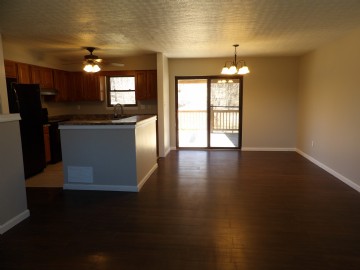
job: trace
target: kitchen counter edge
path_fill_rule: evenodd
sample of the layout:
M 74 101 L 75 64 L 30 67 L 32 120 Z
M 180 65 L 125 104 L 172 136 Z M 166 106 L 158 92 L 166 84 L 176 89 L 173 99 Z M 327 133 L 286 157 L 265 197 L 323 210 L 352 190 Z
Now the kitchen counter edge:
M 0 122 L 8 122 L 17 121 L 21 120 L 20 114 L 16 113 L 14 114 L 0 114 Z
M 108 119 L 100 120 L 102 119 L 90 120 L 73 120 L 61 122 L 59 124 L 59 129 L 87 129 L 92 128 L 90 129 L 105 128 L 118 128 L 127 127 L 127 128 L 131 127 L 135 128 L 137 126 L 145 124 L 152 121 L 156 121 L 157 117 L 156 115 L 136 115 L 128 117 L 119 119 L 114 119 L 112 120 Z

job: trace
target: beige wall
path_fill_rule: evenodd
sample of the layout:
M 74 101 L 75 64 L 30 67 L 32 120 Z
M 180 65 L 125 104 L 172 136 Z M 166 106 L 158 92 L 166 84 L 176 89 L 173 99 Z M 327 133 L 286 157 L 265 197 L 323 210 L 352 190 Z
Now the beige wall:
M 159 153 L 158 153 L 160 157 L 165 157 L 170 150 L 170 128 L 169 123 L 170 125 L 169 114 L 169 80 L 168 61 L 167 57 L 162 54 L 163 53 L 158 53 L 157 56 L 158 95 L 158 147 Z
M 266 58 L 251 58 L 245 59 L 251 71 L 252 72 L 244 77 L 243 109 L 243 149 L 295 149 L 296 145 L 296 105 L 298 78 L 298 65 L 299 59 L 296 57 L 272 57 Z M 206 59 L 169 59 L 169 68 L 170 100 L 171 146 L 175 148 L 176 142 L 175 117 L 175 76 L 218 75 L 226 60 L 231 60 L 231 57 L 224 59 L 220 58 Z
M 5 39 L 3 41 L 3 47 L 4 59 L 35 65 L 53 68 L 61 69 L 61 64 L 57 59 L 50 57 L 44 53 L 40 53 L 34 52 L 30 50 L 26 47 L 26 44 L 20 43 L 14 41 L 10 41 Z
M 8 100 L 6 84 L 5 72 L 4 65 L 3 49 L 2 44 L 2 37 L 0 33 L 0 115 L 1 113 L 5 114 L 9 113 Z
M 360 68 L 360 29 L 301 58 L 299 92 L 298 129 L 297 148 L 304 153 L 337 173 L 342 177 L 356 183 L 360 188 L 360 169 L 359 165 L 360 157 L 360 78 L 359 74 Z

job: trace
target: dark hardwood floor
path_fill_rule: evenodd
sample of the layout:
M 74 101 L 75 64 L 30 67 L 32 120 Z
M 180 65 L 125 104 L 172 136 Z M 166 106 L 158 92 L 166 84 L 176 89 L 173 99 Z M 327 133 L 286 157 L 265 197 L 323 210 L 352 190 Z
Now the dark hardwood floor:
M 0 269 L 52 269 L 127 269 L 242 269 L 246 270 L 273 269 L 327 269 L 360 269 L 360 194 L 294 152 L 248 152 L 220 151 L 173 151 L 164 159 L 159 159 L 159 167 L 144 186 L 140 193 L 85 191 L 65 191 L 55 188 L 27 188 L 30 217 L 0 237 Z

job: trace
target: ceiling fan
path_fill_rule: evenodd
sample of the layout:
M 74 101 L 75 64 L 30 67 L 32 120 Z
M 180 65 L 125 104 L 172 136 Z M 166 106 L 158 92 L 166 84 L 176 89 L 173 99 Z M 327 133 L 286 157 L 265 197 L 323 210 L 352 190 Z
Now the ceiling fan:
M 121 64 L 121 59 L 112 57 L 111 56 L 107 58 L 103 59 L 93 53 L 96 50 L 100 48 L 92 47 L 81 47 L 82 50 L 87 50 L 88 54 L 83 56 L 83 68 L 88 65 L 91 67 L 97 65 L 98 67 L 99 68 L 107 66 L 122 67 L 126 66 L 122 62 Z M 70 65 L 74 66 L 74 67 L 79 65 L 79 61 L 77 59 L 75 62 L 74 58 L 77 57 L 73 55 L 76 53 L 73 53 L 71 57 L 74 60 L 70 61 L 66 61 L 66 60 L 61 64 L 66 65 Z M 90 72 L 95 72 L 93 71 L 87 71 Z
M 88 50 L 90 54 L 89 55 L 85 55 L 84 58 L 84 62 L 91 63 L 101 63 L 102 61 L 103 60 L 98 57 L 98 56 L 93 54 L 93 51 L 97 48 L 93 47 L 85 47 L 84 49 Z
M 89 54 L 84 56 L 84 63 L 83 61 L 84 67 L 84 69 L 86 72 L 85 67 L 89 67 L 87 69 L 91 71 L 87 71 L 89 72 L 96 72 L 100 70 L 99 64 L 112 65 L 112 66 L 123 67 L 124 65 L 125 64 L 114 62 L 110 62 L 108 63 L 102 59 L 95 55 L 93 53 L 96 48 L 94 47 L 84 47 L 89 53 Z
M 84 56 L 84 63 L 83 61 L 84 67 L 84 71 L 93 73 L 97 72 L 101 70 L 99 66 L 99 64 L 103 61 L 98 56 L 93 54 L 93 52 L 95 49 L 95 47 L 85 47 L 85 49 L 89 51 L 90 54 Z

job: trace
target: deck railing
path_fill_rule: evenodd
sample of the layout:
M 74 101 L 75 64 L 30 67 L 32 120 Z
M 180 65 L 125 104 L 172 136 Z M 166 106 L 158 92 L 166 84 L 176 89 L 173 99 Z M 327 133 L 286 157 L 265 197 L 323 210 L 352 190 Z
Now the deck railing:
M 184 111 L 178 111 L 178 125 L 179 125 L 178 129 L 181 130 L 206 130 L 207 128 L 207 111 L 205 110 L 188 110 Z
M 216 132 L 233 133 L 238 131 L 239 127 L 239 110 L 232 109 L 224 110 L 217 109 L 211 108 L 210 113 L 210 132 Z M 179 130 L 207 130 L 207 110 L 187 110 L 185 111 L 178 111 L 178 120 Z
M 219 132 L 230 133 L 237 132 L 239 128 L 239 110 L 222 110 L 212 109 L 210 112 L 210 131 L 213 132 Z

